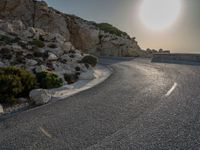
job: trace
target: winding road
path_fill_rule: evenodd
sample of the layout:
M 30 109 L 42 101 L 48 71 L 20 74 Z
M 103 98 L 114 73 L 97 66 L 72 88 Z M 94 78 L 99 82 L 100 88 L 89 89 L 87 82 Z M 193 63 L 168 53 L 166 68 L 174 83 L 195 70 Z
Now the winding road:
M 89 90 L 82 92 L 67 99 L 54 103 L 42 106 L 31 110 L 18 113 L 16 115 L 0 121 L 0 150 L 78 150 L 82 149 L 89 150 L 150 150 L 167 150 L 171 149 L 186 150 L 200 150 L 200 66 L 169 64 L 163 64 L 151 63 L 149 59 L 112 59 L 102 58 L 101 63 L 111 66 L 114 70 L 113 75 L 103 83 Z

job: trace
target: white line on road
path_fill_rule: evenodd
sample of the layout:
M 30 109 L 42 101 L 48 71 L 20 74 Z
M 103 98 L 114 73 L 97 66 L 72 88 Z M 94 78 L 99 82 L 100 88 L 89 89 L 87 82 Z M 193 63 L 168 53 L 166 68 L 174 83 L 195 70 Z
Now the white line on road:
M 47 136 L 48 138 L 52 138 L 52 137 L 44 128 L 40 127 L 39 128 L 43 134 Z
M 165 94 L 166 97 L 170 96 L 173 91 L 174 91 L 178 84 L 175 82 L 171 89 Z

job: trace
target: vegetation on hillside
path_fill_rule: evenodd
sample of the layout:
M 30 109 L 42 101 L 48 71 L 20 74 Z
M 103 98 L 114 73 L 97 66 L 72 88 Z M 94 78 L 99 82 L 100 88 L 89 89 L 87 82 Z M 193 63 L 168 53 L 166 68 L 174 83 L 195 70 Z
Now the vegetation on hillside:
M 36 73 L 37 80 L 39 84 L 40 88 L 49 89 L 61 87 L 63 84 L 63 83 L 62 79 L 58 77 L 59 76 L 55 74 L 50 72 L 39 72 L 41 73 Z
M 114 34 L 118 36 L 126 36 L 130 38 L 128 34 L 127 33 L 122 31 L 110 24 L 106 23 L 100 23 L 95 25 L 97 26 L 100 30 L 102 30 L 107 33 Z

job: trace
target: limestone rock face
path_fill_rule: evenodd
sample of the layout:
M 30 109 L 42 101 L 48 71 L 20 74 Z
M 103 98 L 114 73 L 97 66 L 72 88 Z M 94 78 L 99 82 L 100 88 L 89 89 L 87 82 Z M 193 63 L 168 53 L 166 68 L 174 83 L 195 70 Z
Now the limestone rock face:
M 96 48 L 96 46 L 99 42 L 99 30 L 89 22 L 85 21 L 82 19 L 75 16 L 67 16 L 68 27 L 70 31 L 70 40 L 77 49 L 80 49 L 89 52 L 93 52 Z
M 34 31 L 35 33 L 41 29 L 45 32 L 52 33 L 47 36 L 43 35 L 43 38 L 48 41 L 55 41 L 62 43 L 64 51 L 66 52 L 70 49 L 78 49 L 83 52 L 90 53 L 95 55 L 120 56 L 134 56 L 141 52 L 140 48 L 136 41 L 127 36 L 121 36 L 104 32 L 104 31 L 97 27 L 97 23 L 88 21 L 73 15 L 68 15 L 60 12 L 48 6 L 46 2 L 42 1 L 32 0 L 0 0 L 0 19 L 7 21 L 19 20 L 12 24 L 16 24 L 12 26 L 6 23 L 2 26 L 7 31 L 12 33 L 21 31 L 26 27 L 31 27 L 27 32 L 23 34 L 30 38 Z M 36 34 L 34 38 L 38 39 L 41 33 L 40 34 Z M 57 55 L 62 55 L 62 53 L 57 53 L 50 51 Z M 39 29 L 35 31 L 30 29 L 37 29 Z
M 2 19 L 11 20 L 15 20 L 17 19 L 22 21 L 26 26 L 30 26 L 43 29 L 44 31 L 49 32 L 55 33 L 59 33 L 64 36 L 68 41 L 69 39 L 69 33 L 65 19 L 61 14 L 57 13 L 53 10 L 50 9 L 47 4 L 43 1 L 41 2 L 33 0 L 1 0 L 0 5 L 0 18 Z
M 1 0 L 0 5 L 0 18 L 8 20 L 12 20 L 16 19 L 21 20 L 25 23 L 30 26 L 33 25 L 33 20 L 34 6 L 34 1 L 32 0 Z
M 75 47 L 75 48 L 83 50 L 85 52 L 99 56 L 99 55 L 114 56 L 135 56 L 139 54 L 137 53 L 141 53 L 141 49 L 138 44 L 133 37 L 132 40 L 130 37 L 126 36 L 118 36 L 113 34 L 107 33 L 99 29 L 94 22 L 92 22 L 86 21 L 78 17 L 69 15 L 67 16 L 66 16 L 68 24 L 68 28 L 70 32 L 70 38 L 71 44 L 72 42 Z
M 118 36 L 103 32 L 100 33 L 101 38 L 100 45 L 99 43 L 98 48 L 100 52 L 102 55 L 113 56 L 135 56 L 139 55 L 140 52 L 141 54 L 141 50 L 139 46 L 135 40 L 134 38 L 122 37 Z
M 63 15 L 55 12 L 55 11 L 50 9 L 47 4 L 39 2 L 36 2 L 35 4 L 34 23 L 34 27 L 40 28 L 47 32 L 58 33 L 62 35 L 67 39 L 65 40 L 69 40 L 70 35 L 67 27 L 67 23 Z
M 13 65 L 12 66 L 22 67 L 31 72 L 36 73 L 40 72 L 47 71 L 53 72 L 63 78 L 64 74 L 69 72 L 74 74 L 75 68 L 79 64 L 83 57 L 82 52 L 74 48 L 71 42 L 66 42 L 66 38 L 58 33 L 50 33 L 38 28 L 31 27 L 27 27 L 21 22 L 17 20 L 9 21 L 0 21 L 0 65 L 1 67 Z M 11 30 L 7 30 L 4 25 L 9 26 Z M 12 24 L 15 22 L 17 24 Z

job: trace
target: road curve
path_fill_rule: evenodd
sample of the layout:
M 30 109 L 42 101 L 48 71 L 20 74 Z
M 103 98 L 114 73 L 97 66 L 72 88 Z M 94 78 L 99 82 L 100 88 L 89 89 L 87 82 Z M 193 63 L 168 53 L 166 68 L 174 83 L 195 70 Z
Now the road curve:
M 114 70 L 114 74 L 107 80 L 103 83 L 89 90 L 80 93 L 65 100 L 31 110 L 19 113 L 10 118 L 0 121 L 0 150 L 58 150 L 66 149 L 73 150 L 85 149 L 90 150 L 102 150 L 107 149 L 112 150 L 143 150 L 150 149 L 154 150 L 165 149 L 189 149 L 194 150 L 200 148 L 200 66 L 150 63 L 149 59 L 102 59 L 101 62 L 112 66 Z

